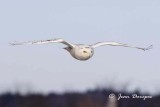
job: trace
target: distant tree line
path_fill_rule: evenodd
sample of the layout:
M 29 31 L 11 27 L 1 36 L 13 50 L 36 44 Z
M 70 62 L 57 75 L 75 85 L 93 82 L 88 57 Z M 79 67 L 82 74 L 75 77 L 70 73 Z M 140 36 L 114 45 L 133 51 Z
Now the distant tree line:
M 54 94 L 54 93 L 44 96 L 46 95 L 35 94 L 25 95 L 25 96 L 18 94 L 12 94 L 8 93 L 1 95 L 0 96 L 0 107 L 160 107 L 160 95 L 155 96 L 151 99 L 145 99 L 147 100 L 139 99 L 121 99 L 116 101 L 117 105 L 115 106 L 111 106 L 107 105 L 109 101 L 108 98 L 108 97 L 111 93 L 115 93 L 113 94 L 118 95 L 118 93 L 122 93 L 123 95 L 127 95 L 131 96 L 133 94 L 131 93 L 119 92 L 115 92 L 111 90 L 106 90 L 98 90 L 90 91 L 83 93 L 72 93 L 58 94 Z M 142 95 L 138 92 L 133 93 L 135 94 Z

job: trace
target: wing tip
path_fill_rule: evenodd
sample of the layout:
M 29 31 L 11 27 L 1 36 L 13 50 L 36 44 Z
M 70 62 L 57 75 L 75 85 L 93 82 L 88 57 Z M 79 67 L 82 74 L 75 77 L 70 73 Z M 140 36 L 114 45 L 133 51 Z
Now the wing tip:
M 153 49 L 153 45 L 151 45 L 149 46 L 143 50 L 146 51 L 152 49 Z
M 12 43 L 9 43 L 10 46 L 15 46 L 16 44 L 16 42 Z
M 12 42 L 14 43 L 8 43 L 12 46 L 19 45 L 22 45 L 22 43 Z

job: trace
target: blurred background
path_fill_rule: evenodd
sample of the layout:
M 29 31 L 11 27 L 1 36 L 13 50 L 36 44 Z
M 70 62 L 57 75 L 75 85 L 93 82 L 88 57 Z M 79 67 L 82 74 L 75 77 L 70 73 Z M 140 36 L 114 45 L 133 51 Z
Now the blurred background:
M 54 106 L 59 107 L 101 107 L 108 106 L 109 99 L 107 100 L 110 93 L 124 93 L 124 95 L 130 95 L 137 92 L 140 95 L 151 95 L 155 97 L 146 101 L 134 99 L 116 101 L 117 104 L 113 106 L 122 107 L 159 107 L 160 98 L 160 67 L 159 69 L 160 59 L 159 55 L 160 51 L 160 34 L 159 30 L 160 26 L 160 0 L 136 0 L 132 1 L 124 0 L 66 0 L 29 0 L 25 1 L 17 0 L 1 0 L 0 3 L 0 80 L 0 107 L 39 107 L 43 106 L 48 107 Z M 111 46 L 100 47 L 95 50 L 95 55 L 89 60 L 84 62 L 73 59 L 68 52 L 67 52 L 61 48 L 66 47 L 62 44 L 34 45 L 26 46 L 11 46 L 8 44 L 15 41 L 19 42 L 37 40 L 53 39 L 56 38 L 62 38 L 70 42 L 79 44 L 93 44 L 102 41 L 114 41 L 141 47 L 146 47 L 153 44 L 154 48 L 152 50 L 144 52 L 139 50 L 121 47 L 109 47 Z

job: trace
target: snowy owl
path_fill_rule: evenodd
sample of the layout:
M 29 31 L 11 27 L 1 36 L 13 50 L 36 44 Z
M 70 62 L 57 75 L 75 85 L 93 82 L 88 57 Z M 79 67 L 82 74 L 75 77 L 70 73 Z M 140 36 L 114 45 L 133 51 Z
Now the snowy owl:
M 99 42 L 92 45 L 77 44 L 73 44 L 62 39 L 49 39 L 51 40 L 47 40 L 33 41 L 26 42 L 16 43 L 11 43 L 11 45 L 18 45 L 33 44 L 41 44 L 56 43 L 62 43 L 68 46 L 62 49 L 64 49 L 68 51 L 71 55 L 72 56 L 76 59 L 78 60 L 82 60 L 82 61 L 90 59 L 93 55 L 94 53 L 94 49 L 97 47 L 106 45 L 113 46 L 120 46 L 133 48 L 140 49 L 145 51 L 151 49 L 152 47 L 152 45 L 148 46 L 150 47 L 144 48 L 133 46 L 131 46 L 126 44 L 114 42 Z

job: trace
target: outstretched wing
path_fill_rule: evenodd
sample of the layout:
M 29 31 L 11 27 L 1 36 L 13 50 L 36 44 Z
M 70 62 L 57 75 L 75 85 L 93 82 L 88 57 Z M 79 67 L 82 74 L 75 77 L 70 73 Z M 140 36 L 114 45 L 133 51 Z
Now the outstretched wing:
M 101 46 L 107 45 L 112 46 L 120 46 L 127 47 L 140 49 L 145 51 L 151 49 L 152 47 L 152 45 L 148 46 L 150 47 L 144 48 L 133 46 L 132 46 L 125 44 L 114 42 L 100 42 L 98 43 L 97 43 L 91 46 L 94 48 Z
M 65 41 L 66 40 L 60 39 L 48 39 L 50 40 L 45 40 L 35 41 L 21 42 L 20 43 L 14 42 L 16 43 L 11 43 L 11 45 L 23 45 L 36 44 L 43 44 L 56 43 L 62 43 L 70 47 L 75 47 L 75 45 Z

